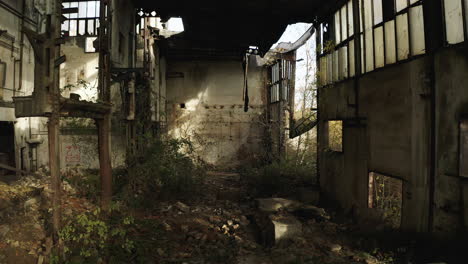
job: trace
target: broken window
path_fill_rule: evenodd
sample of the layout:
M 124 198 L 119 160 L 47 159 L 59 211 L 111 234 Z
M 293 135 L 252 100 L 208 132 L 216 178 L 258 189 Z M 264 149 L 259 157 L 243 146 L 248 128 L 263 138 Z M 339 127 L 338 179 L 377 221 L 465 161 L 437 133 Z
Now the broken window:
M 369 207 L 380 211 L 380 214 L 387 225 L 395 229 L 399 228 L 401 224 L 402 198 L 403 182 L 402 180 L 374 172 L 369 172 L 369 179 L 368 202 Z
M 379 68 L 384 66 L 384 41 L 383 30 L 383 26 L 381 26 L 374 29 L 374 40 L 375 60 L 375 68 Z
M 396 51 L 395 30 L 395 22 L 396 21 L 393 20 L 386 22 L 384 26 L 385 34 L 385 56 L 386 64 L 391 64 L 396 62 Z
M 373 1 L 374 9 L 374 15 L 373 13 L 374 19 L 374 25 L 377 25 L 383 22 L 383 11 L 382 0 L 375 0 Z
M 96 52 L 96 50 L 93 43 L 97 38 L 98 37 L 87 37 L 86 39 L 85 48 L 85 52 L 87 53 L 91 53 Z
M 408 25 L 408 18 L 406 13 L 404 14 L 398 15 L 396 19 L 397 37 L 397 56 L 398 60 L 403 60 L 408 58 L 409 54 L 409 46 Z
M 411 34 L 410 36 L 411 42 L 410 40 L 411 46 L 411 56 L 423 54 L 425 53 L 425 41 L 424 24 L 423 9 L 422 5 L 414 7 L 410 8 L 409 12 L 410 18 L 410 30 Z
M 335 41 L 337 44 L 341 42 L 341 31 L 340 27 L 341 23 L 340 18 L 340 13 L 339 11 L 335 13 Z
M 408 59 L 412 56 L 420 55 L 425 53 L 424 16 L 423 12 L 422 1 L 412 0 L 396 0 L 392 1 L 380 0 L 359 0 L 358 8 L 360 28 L 359 32 L 361 56 L 361 74 L 367 73 L 389 64 Z M 356 76 L 355 61 L 354 47 L 355 43 L 353 38 L 354 26 L 353 1 L 348 1 L 330 16 L 334 29 L 333 36 L 335 40 L 335 45 L 328 45 L 324 38 L 320 38 L 321 48 L 317 52 L 320 57 L 327 57 L 327 59 L 320 59 L 321 71 L 325 71 L 321 76 L 321 86 Z M 468 2 L 468 0 L 455 0 L 464 1 Z M 322 36 L 326 35 L 322 31 Z
M 449 44 L 454 44 L 459 43 L 464 41 L 463 15 L 462 11 L 463 9 L 462 0 L 444 0 L 444 11 L 446 34 L 446 39 Z
M 336 152 L 343 152 L 343 121 L 339 120 L 331 120 L 333 121 L 328 121 L 328 131 L 329 149 Z
M 396 4 L 396 12 L 399 12 L 406 8 L 408 5 L 408 0 L 395 0 Z M 453 0 L 449 0 L 451 1 Z
M 366 68 L 366 72 L 370 72 L 370 71 L 374 70 L 374 48 L 373 31 L 372 29 L 368 29 L 364 34 L 365 34 L 365 44 L 364 42 L 365 48 L 365 58 L 366 58 L 365 62 Z
M 68 32 L 68 36 L 89 35 L 97 35 L 97 28 L 99 27 L 100 5 L 99 1 L 77 1 L 73 2 L 64 2 L 63 5 L 64 8 L 78 8 L 78 13 L 64 14 L 67 19 L 62 25 L 62 31 Z
M 341 32 L 342 40 L 342 41 L 346 40 L 348 37 L 348 30 L 347 13 L 347 8 L 345 4 L 341 9 L 341 28 L 342 34 Z
M 353 6 L 353 2 L 350 0 L 347 5 L 348 15 L 348 30 L 350 38 L 354 33 L 354 21 Z

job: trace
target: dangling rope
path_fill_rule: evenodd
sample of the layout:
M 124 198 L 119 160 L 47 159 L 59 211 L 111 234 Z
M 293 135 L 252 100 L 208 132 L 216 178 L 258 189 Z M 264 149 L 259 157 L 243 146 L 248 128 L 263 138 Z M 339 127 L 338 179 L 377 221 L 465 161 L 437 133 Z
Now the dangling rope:
M 243 66 L 244 72 L 244 85 L 243 94 L 244 108 L 244 112 L 248 112 L 249 107 L 249 103 L 248 84 L 248 77 L 249 59 L 249 54 L 246 54 L 244 58 Z

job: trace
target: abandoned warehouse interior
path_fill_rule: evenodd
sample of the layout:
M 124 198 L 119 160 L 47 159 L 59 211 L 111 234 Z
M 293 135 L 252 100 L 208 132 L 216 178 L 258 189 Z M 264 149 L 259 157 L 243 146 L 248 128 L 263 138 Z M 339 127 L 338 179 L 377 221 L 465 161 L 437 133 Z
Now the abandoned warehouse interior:
M 298 262 L 276 258 L 267 250 L 249 260 L 240 260 L 244 253 L 215 260 L 190 261 L 187 255 L 157 251 L 149 263 L 176 263 L 184 258 L 189 263 L 427 263 L 431 262 L 466 263 L 466 244 L 458 243 L 457 254 L 431 252 L 417 256 L 410 248 L 421 241 L 466 241 L 468 228 L 468 54 L 468 0 L 371 0 L 217 1 L 75 0 L 0 0 L 0 263 L 54 263 L 55 257 L 68 264 L 67 250 L 62 254 L 71 215 L 66 213 L 71 189 L 89 182 L 85 189 L 94 190 L 99 198 L 75 197 L 108 214 L 122 198 L 125 180 L 135 197 L 142 196 L 143 202 L 166 205 L 161 193 L 167 177 L 158 178 L 153 189 L 147 187 L 157 176 L 132 182 L 132 175 L 155 173 L 153 165 L 165 173 L 189 168 L 176 176 L 193 177 L 201 166 L 208 183 L 217 184 L 226 177 L 240 185 L 234 200 L 239 208 L 251 202 L 258 211 L 245 221 L 262 229 L 254 242 L 268 249 L 271 238 L 277 246 L 283 240 L 300 237 L 310 226 L 343 224 L 344 237 L 354 224 L 370 232 L 388 232 L 412 242 L 404 250 L 404 258 L 398 252 L 348 256 L 352 250 L 384 250 L 382 245 L 370 249 L 356 242 L 356 248 L 321 241 L 313 253 L 292 253 Z M 19 185 L 49 193 L 40 200 L 50 208 L 39 228 L 46 234 L 37 238 L 39 250 L 31 254 L 7 237 L 14 234 L 14 204 L 21 200 L 11 198 L 14 187 Z M 301 22 L 308 24 L 297 40 L 275 44 L 288 25 Z M 307 85 L 299 84 L 305 48 L 307 52 Z M 216 200 L 233 200 L 223 198 L 231 187 L 224 187 L 216 191 Z M 299 212 L 300 218 L 282 222 L 275 217 L 289 217 L 290 211 Z M 103 253 L 95 262 L 121 263 Z M 311 156 L 303 155 L 300 161 L 293 160 L 305 147 L 313 149 Z M 283 179 L 293 162 L 294 184 Z M 237 243 L 247 243 L 236 238 L 221 225 L 218 229 Z M 141 263 L 132 243 L 129 252 L 133 263 Z M 187 192 L 186 203 L 195 209 L 197 199 Z M 264 221 L 273 226 L 273 235 L 266 235 L 262 227 Z M 186 204 L 178 201 L 173 207 L 187 215 Z M 288 195 L 269 189 L 266 194 L 258 191 L 270 188 L 290 189 Z M 300 202 L 299 210 L 295 200 L 301 200 L 303 191 L 315 199 Z M 94 263 L 91 254 L 80 253 L 84 263 Z M 313 179 L 306 183 L 299 179 L 300 170 Z M 24 193 L 25 206 L 37 192 Z M 141 183 L 148 188 L 149 198 L 137 188 Z M 265 206 L 272 203 L 276 209 L 265 212 Z M 378 238 L 383 245 L 392 239 Z M 31 187 L 31 179 L 42 187 Z M 250 245 L 248 255 L 258 249 Z M 102 245 L 97 252 L 110 250 Z M 96 177 L 86 178 L 91 170 Z M 145 218 L 160 219 L 159 215 Z

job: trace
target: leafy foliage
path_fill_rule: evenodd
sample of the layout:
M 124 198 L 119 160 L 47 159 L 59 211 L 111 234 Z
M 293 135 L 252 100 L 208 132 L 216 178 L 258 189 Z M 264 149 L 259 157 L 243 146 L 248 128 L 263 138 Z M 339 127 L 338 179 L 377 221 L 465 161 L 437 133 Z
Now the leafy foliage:
M 59 236 L 64 243 L 64 249 L 65 261 L 69 263 L 97 263 L 105 259 L 110 259 L 114 258 L 120 260 L 125 259 L 129 259 L 135 247 L 135 243 L 132 238 L 131 234 L 135 231 L 134 218 L 125 214 L 120 204 L 114 204 L 111 209 L 109 214 L 103 214 L 99 208 L 89 212 L 87 211 L 80 214 L 71 216 L 66 220 L 67 224 L 59 231 Z
M 156 198 L 164 199 L 181 198 L 188 196 L 194 192 L 199 184 L 202 180 L 205 171 L 203 162 L 194 158 L 190 155 L 193 151 L 191 143 L 186 140 L 164 139 L 159 139 L 154 141 L 150 145 L 141 155 L 136 156 L 131 159 L 127 174 L 120 174 L 117 178 L 117 188 L 121 190 L 120 196 L 131 206 L 139 208 L 140 207 L 150 208 Z
M 278 162 L 274 162 L 270 164 L 256 168 L 251 168 L 244 171 L 243 176 L 254 189 L 254 193 L 258 196 L 264 197 L 268 196 L 285 195 L 290 195 L 297 187 L 314 185 L 315 181 L 315 163 L 311 164 L 301 164 L 297 165 L 295 160 L 282 160 Z

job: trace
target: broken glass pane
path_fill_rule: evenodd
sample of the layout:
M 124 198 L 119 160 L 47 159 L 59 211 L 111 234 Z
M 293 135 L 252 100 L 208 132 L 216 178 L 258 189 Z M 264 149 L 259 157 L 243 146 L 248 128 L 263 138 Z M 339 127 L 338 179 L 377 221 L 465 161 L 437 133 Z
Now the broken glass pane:
M 85 52 L 96 52 L 96 49 L 94 47 L 93 42 L 98 38 L 94 37 L 87 37 L 86 40 Z
M 87 2 L 79 2 L 78 13 L 78 17 L 81 18 L 86 18 L 87 10 Z
M 89 18 L 96 17 L 96 8 L 97 2 L 93 1 L 89 2 L 88 1 L 87 13 L 87 17 Z
M 396 21 L 392 20 L 385 23 L 385 48 L 386 64 L 391 64 L 396 62 L 396 53 L 395 32 L 395 22 Z
M 374 25 L 376 25 L 383 22 L 383 13 L 382 4 L 382 0 L 374 0 L 373 5 L 374 3 Z
M 69 21 L 67 20 L 68 21 L 64 21 L 64 23 L 62 25 L 61 30 L 64 31 L 69 31 Z
M 419 55 L 425 53 L 425 41 L 424 24 L 423 9 L 422 5 L 410 8 L 409 13 L 410 17 L 411 51 L 411 55 Z
M 349 56 L 349 67 L 350 77 L 356 76 L 355 75 L 355 63 L 354 40 L 351 40 L 349 43 L 349 50 L 348 48 Z
M 398 12 L 402 10 L 408 6 L 408 0 L 395 0 L 396 2 L 396 12 Z M 452 1 L 454 0 L 450 0 L 448 1 Z
M 78 7 L 78 2 L 73 2 L 71 3 L 70 4 L 70 8 Z M 78 18 L 78 13 L 71 13 L 70 16 L 71 19 L 76 18 Z
M 408 20 L 406 12 L 405 14 L 398 15 L 396 19 L 397 37 L 397 56 L 398 60 L 403 60 L 408 58 L 409 56 L 409 46 L 408 25 Z
M 375 36 L 374 37 L 375 41 L 374 46 L 375 44 L 375 68 L 379 68 L 384 66 L 384 41 L 383 26 L 379 26 L 381 27 L 375 28 L 374 32 Z
M 339 44 L 341 41 L 341 37 L 340 20 L 340 13 L 339 11 L 335 13 L 335 40 L 336 44 Z
M 370 72 L 370 71 L 374 70 L 374 53 L 373 48 L 374 50 L 373 33 L 373 28 L 366 30 L 365 35 L 365 44 L 366 72 Z
M 444 0 L 445 20 L 446 33 L 447 37 L 447 42 L 450 44 L 455 44 L 464 41 L 463 21 L 462 14 L 462 4 L 460 0 Z
M 76 36 L 77 34 L 77 20 L 71 20 L 70 23 L 70 27 L 69 36 Z
M 366 30 L 372 28 L 373 24 L 372 9 L 372 0 L 363 0 L 364 2 L 364 25 Z
M 86 31 L 86 21 L 84 20 L 79 20 L 79 25 L 78 34 L 81 35 L 85 35 Z
M 347 24 L 348 26 L 347 19 L 347 14 L 346 5 L 344 5 L 341 9 L 341 25 L 342 39 L 343 41 L 347 39 L 348 37 L 348 29 Z
M 360 31 L 358 32 L 362 33 L 364 29 L 363 18 L 363 0 L 359 0 L 359 13 L 360 27 Z
M 350 0 L 347 5 L 348 15 L 348 31 L 348 35 L 351 36 L 354 34 L 354 23 L 353 18 L 354 16 L 353 11 L 353 7 L 352 3 L 354 3 Z

